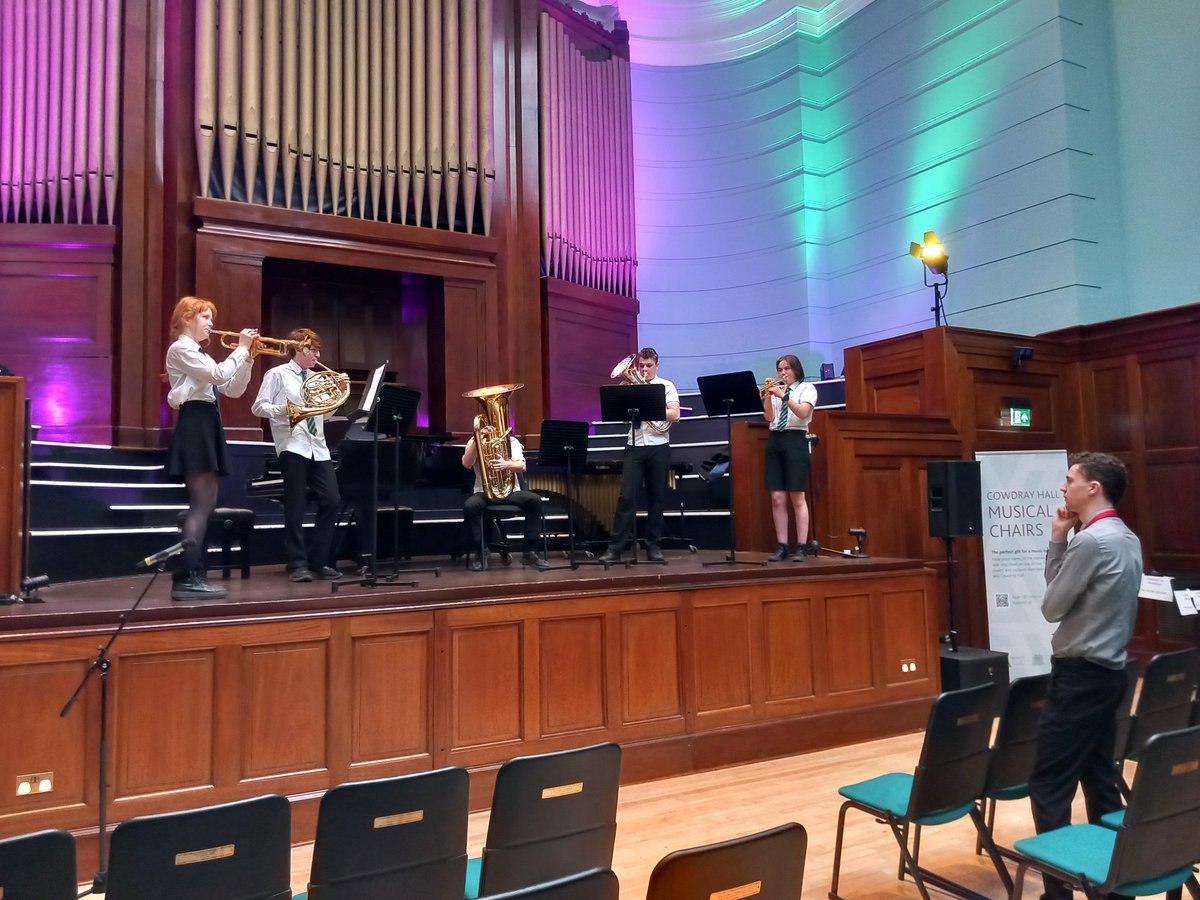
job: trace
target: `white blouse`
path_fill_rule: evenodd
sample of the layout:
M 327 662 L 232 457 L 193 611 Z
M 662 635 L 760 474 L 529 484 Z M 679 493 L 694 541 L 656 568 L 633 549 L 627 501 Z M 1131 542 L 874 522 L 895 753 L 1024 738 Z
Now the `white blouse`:
M 169 348 L 166 357 L 166 371 L 170 386 L 167 399 L 170 406 L 177 409 L 184 403 L 193 400 L 216 402 L 212 389 L 214 385 L 223 394 L 230 397 L 240 397 L 248 385 L 253 369 L 248 350 L 239 346 L 233 350 L 225 360 L 219 364 L 190 336 L 180 335 Z

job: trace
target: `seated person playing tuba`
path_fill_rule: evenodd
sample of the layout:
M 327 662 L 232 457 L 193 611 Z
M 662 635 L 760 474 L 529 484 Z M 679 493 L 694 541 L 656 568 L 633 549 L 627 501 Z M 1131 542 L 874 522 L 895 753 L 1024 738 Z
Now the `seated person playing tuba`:
M 541 537 L 541 511 L 542 499 L 538 493 L 516 488 L 502 497 L 493 497 L 495 474 L 510 473 L 513 479 L 527 469 L 522 443 L 508 429 L 498 436 L 494 424 L 477 426 L 476 433 L 467 443 L 462 460 L 463 468 L 475 468 L 474 493 L 464 502 L 464 518 L 470 538 L 470 570 L 483 571 L 484 562 L 480 554 L 484 509 L 491 504 L 511 504 L 520 508 L 524 518 L 524 550 L 522 556 L 522 564 L 539 569 L 546 568 L 546 563 L 537 550 Z M 484 465 L 492 474 L 485 478 Z
M 333 411 L 302 418 L 293 425 L 289 419 L 289 408 L 304 407 L 304 384 L 319 363 L 322 341 L 317 333 L 306 327 L 290 332 L 287 348 L 288 362 L 267 371 L 252 407 L 254 414 L 269 420 L 284 482 L 284 535 L 289 579 L 294 582 L 310 582 L 315 578 L 335 581 L 343 576 L 333 565 L 332 551 L 340 494 L 329 448 L 324 435 L 324 418 Z M 310 548 L 306 549 L 303 531 L 303 518 L 309 490 L 316 496 L 317 510 Z M 345 379 L 342 375 L 325 373 L 326 377 Z

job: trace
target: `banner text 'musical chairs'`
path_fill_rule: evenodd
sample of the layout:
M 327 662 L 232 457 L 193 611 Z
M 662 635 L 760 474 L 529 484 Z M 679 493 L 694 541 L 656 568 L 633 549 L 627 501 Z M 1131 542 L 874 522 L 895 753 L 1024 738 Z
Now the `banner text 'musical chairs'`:
M 1185 884 L 1194 898 L 1200 898 L 1193 867 L 1200 859 L 1200 727 L 1154 735 L 1142 748 L 1127 808 L 1119 818 L 1119 825 L 1074 824 L 1015 842 L 1019 860 L 1012 900 L 1021 900 L 1024 874 L 1029 867 L 1058 878 L 1084 892 L 1090 900 L 1099 900 L 1110 894 L 1136 896 L 1163 893 L 1178 899 Z

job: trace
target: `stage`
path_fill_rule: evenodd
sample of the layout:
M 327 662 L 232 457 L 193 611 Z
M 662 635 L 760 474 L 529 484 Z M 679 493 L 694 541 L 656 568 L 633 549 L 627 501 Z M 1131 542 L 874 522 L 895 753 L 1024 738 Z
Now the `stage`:
M 310 839 L 320 793 L 338 783 L 455 765 L 471 770 L 473 807 L 487 806 L 494 770 L 510 757 L 615 739 L 624 747 L 623 781 L 633 782 L 917 730 L 938 690 L 935 574 L 919 560 L 828 557 L 797 564 L 703 566 L 724 558 L 724 551 L 668 552 L 669 565 L 591 566 L 542 572 L 497 564 L 482 574 L 443 564 L 441 574 L 415 573 L 418 585 L 345 586 L 333 594 L 328 582 L 291 584 L 280 567 L 258 567 L 245 582 L 234 574 L 224 601 L 171 602 L 168 580 L 161 575 L 113 648 L 109 695 L 109 820 L 277 792 L 293 799 L 295 840 Z M 51 772 L 51 792 L 0 795 L 0 837 L 54 826 L 74 830 L 81 839 L 81 873 L 94 866 L 101 686 L 96 678 L 66 718 L 58 715 L 102 644 L 151 576 L 49 585 L 41 603 L 0 608 L 0 695 L 5 698 L 6 729 L 0 745 L 0 780 Z

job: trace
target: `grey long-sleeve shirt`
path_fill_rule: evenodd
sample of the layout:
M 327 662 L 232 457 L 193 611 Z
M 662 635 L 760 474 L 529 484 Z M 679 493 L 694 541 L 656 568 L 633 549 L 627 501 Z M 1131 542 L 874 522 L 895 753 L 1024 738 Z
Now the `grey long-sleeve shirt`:
M 1131 637 L 1136 617 L 1138 595 L 1143 569 L 1140 541 L 1119 518 L 1110 517 L 1098 520 L 1067 542 L 1050 542 L 1045 567 L 1047 587 L 1042 604 L 1042 612 L 1047 621 L 1061 623 L 1051 640 L 1054 657 L 1082 658 L 1107 668 L 1122 669 L 1126 660 L 1126 647 Z

